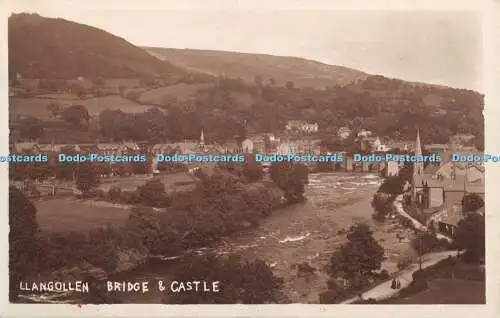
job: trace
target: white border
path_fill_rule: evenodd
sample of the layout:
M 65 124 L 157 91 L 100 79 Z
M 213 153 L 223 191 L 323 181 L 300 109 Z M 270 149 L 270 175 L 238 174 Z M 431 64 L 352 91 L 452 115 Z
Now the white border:
M 331 305 L 187 305 L 183 306 L 163 305 L 106 305 L 96 306 L 88 305 L 81 307 L 74 305 L 33 305 L 7 304 L 8 264 L 7 256 L 8 246 L 8 170 L 6 165 L 0 165 L 0 194 L 5 207 L 0 222 L 3 231 L 2 244 L 1 301 L 1 317 L 18 316 L 128 316 L 174 316 L 185 317 L 189 316 L 226 317 L 239 316 L 254 317 L 261 316 L 292 317 L 419 317 L 449 316 L 454 317 L 500 317 L 499 290 L 500 234 L 496 207 L 500 206 L 500 196 L 496 195 L 495 186 L 500 185 L 500 167 L 496 164 L 486 166 L 486 212 L 487 216 L 486 233 L 486 277 L 487 305 Z M 10 4 L 21 1 L 32 4 L 33 12 L 44 6 L 70 7 L 83 10 L 117 10 L 200 10 L 261 10 L 265 6 L 266 10 L 429 10 L 484 10 L 484 52 L 485 130 L 486 152 L 500 155 L 500 133 L 498 129 L 500 114 L 500 93 L 498 92 L 500 80 L 500 3 L 496 1 L 421 0 L 417 1 L 405 0 L 370 0 L 330 1 L 310 0 L 306 1 L 290 0 L 245 1 L 191 0 L 178 1 L 162 0 L 125 1 L 121 0 L 107 0 L 101 2 L 99 8 L 89 8 L 85 1 L 64 0 L 56 1 L 16 0 L 4 0 L 0 5 L 0 12 L 2 19 L 0 37 L 0 88 L 2 104 L 0 108 L 0 115 L 5 124 L 0 135 L 1 153 L 8 153 L 8 94 L 7 49 L 7 20 Z

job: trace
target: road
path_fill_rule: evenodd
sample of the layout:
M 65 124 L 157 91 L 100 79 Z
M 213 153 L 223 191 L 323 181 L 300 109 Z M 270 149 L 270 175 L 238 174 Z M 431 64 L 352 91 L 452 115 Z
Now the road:
M 371 298 L 377 300 L 385 299 L 394 296 L 403 288 L 409 286 L 413 279 L 412 274 L 419 269 L 418 264 L 412 264 L 411 266 L 401 272 L 393 278 L 399 280 L 401 284 L 400 289 L 392 289 L 391 287 L 392 279 L 380 284 L 373 288 L 362 294 L 362 299 L 366 300 Z M 456 256 L 459 251 L 445 251 L 441 252 L 429 253 L 422 256 L 422 269 L 429 267 L 451 256 Z M 395 209 L 398 213 L 412 222 L 416 229 L 424 231 L 428 231 L 428 228 L 412 217 L 404 211 L 402 201 L 402 195 L 399 195 L 393 202 Z M 361 299 L 358 297 L 353 297 L 341 303 L 342 304 L 350 304 Z M 446 239 L 451 243 L 452 239 L 442 234 L 436 233 L 436 237 L 440 239 Z

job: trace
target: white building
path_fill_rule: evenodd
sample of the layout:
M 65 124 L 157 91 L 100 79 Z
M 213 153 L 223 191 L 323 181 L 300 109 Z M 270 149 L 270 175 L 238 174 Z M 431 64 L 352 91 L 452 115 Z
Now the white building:
M 248 138 L 242 142 L 242 147 L 243 153 L 244 153 L 248 154 L 253 153 L 254 149 L 253 141 Z
M 319 127 L 320 126 L 316 123 L 311 124 L 304 121 L 296 120 L 288 121 L 288 122 L 285 128 L 286 128 L 287 131 L 293 132 L 314 133 L 318 131 Z
M 291 141 L 287 142 L 284 142 L 279 144 L 277 147 L 276 153 L 282 155 L 286 155 L 290 153 L 297 153 L 298 149 L 297 144 L 294 142 L 289 142 Z
M 351 135 L 352 131 L 349 127 L 342 127 L 338 129 L 337 135 L 342 139 L 346 139 Z
M 357 137 L 370 137 L 372 134 L 372 132 L 364 129 L 362 129 L 357 133 Z

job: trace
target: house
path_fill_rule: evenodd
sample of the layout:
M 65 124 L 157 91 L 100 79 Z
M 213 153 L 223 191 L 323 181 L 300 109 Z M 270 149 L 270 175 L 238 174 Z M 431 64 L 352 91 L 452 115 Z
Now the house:
M 306 139 L 304 140 L 296 140 L 295 143 L 296 153 L 301 154 L 320 154 L 321 150 L 321 140 L 316 140 Z
M 178 147 L 178 145 L 170 143 L 164 143 L 160 144 L 156 144 L 151 147 L 151 153 L 155 156 L 159 154 L 178 153 L 180 152 L 180 147 Z
M 396 150 L 405 151 L 405 152 L 413 150 L 413 146 L 411 141 L 393 141 L 395 142 L 390 142 L 388 146 L 390 149 L 391 150 Z
M 434 153 L 442 156 L 443 155 L 447 153 L 447 152 L 451 150 L 451 146 L 447 144 L 429 144 L 431 145 L 426 145 L 425 148 L 429 153 L 434 154 Z
M 342 139 L 346 139 L 352 134 L 352 130 L 348 127 L 340 127 L 337 132 L 337 135 Z
M 231 141 L 227 142 L 223 145 L 222 146 L 224 150 L 223 152 L 229 154 L 241 152 L 241 146 L 235 141 Z
M 29 152 L 36 151 L 38 150 L 36 142 L 21 142 L 17 143 L 17 142 L 10 145 L 11 151 L 11 152 L 18 153 Z
M 437 232 L 447 235 L 451 237 L 455 236 L 456 230 L 458 226 L 459 222 L 470 214 L 463 210 L 462 204 L 457 202 L 457 203 L 446 207 L 435 213 L 426 221 L 426 225 L 428 228 L 432 228 Z M 483 216 L 485 211 L 484 206 L 478 210 L 471 213 L 476 213 Z
M 253 153 L 254 151 L 254 147 L 253 143 L 251 139 L 248 138 L 243 141 L 241 146 L 243 153 L 248 154 Z
M 377 136 L 378 137 L 366 137 L 362 139 L 363 141 L 368 143 L 371 149 L 371 151 L 378 152 L 386 152 L 390 150 L 390 147 L 382 143 L 381 139 Z
M 437 212 L 432 209 L 449 207 L 455 204 L 461 203 L 463 196 L 469 193 L 475 193 L 484 198 L 484 168 L 478 165 L 475 165 L 448 161 L 443 163 L 438 167 L 430 165 L 424 169 L 423 161 L 414 163 L 412 182 L 412 201 L 425 212 Z M 415 155 L 422 155 L 419 133 L 417 130 L 417 139 L 415 147 Z
M 254 148 L 254 152 L 263 153 L 267 152 L 266 151 L 266 143 L 264 138 L 262 137 L 254 137 L 256 138 L 252 138 Z
M 304 121 L 300 120 L 290 120 L 292 121 L 288 121 L 285 127 L 286 131 L 293 132 L 311 133 L 315 133 L 319 130 L 319 125 L 316 123 L 308 123 Z
M 466 144 L 470 142 L 475 139 L 475 135 L 471 134 L 472 133 L 468 133 L 466 134 L 457 134 L 450 137 L 450 142 L 456 144 Z
M 87 154 L 87 155 L 91 153 L 99 153 L 99 148 L 98 150 L 97 144 L 77 144 L 75 148 L 76 151 L 82 154 Z
M 395 161 L 389 161 L 385 163 L 385 169 L 384 171 L 385 177 L 394 176 L 400 175 L 399 174 L 399 172 L 401 168 L 401 164 Z
M 287 141 L 280 143 L 277 147 L 277 151 L 276 149 L 277 154 L 284 155 L 286 155 L 290 153 L 297 153 L 297 144 L 293 141 Z
M 370 137 L 372 134 L 372 132 L 365 129 L 360 129 L 357 134 L 357 137 Z
M 100 154 L 108 156 L 110 155 L 119 154 L 118 151 L 120 149 L 120 145 L 115 143 L 98 143 L 97 145 L 97 149 Z

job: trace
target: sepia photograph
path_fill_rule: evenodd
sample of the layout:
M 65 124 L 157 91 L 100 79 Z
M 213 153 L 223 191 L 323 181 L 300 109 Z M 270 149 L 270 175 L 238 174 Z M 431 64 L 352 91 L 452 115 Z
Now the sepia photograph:
M 1 156 L 9 171 L 9 302 L 17 304 L 60 304 L 83 305 L 124 304 L 196 305 L 201 304 L 364 304 L 419 305 L 486 304 L 485 219 L 485 164 L 500 162 L 500 154 L 485 153 L 483 18 L 479 10 L 275 10 L 238 8 L 237 2 L 214 8 L 200 2 L 191 9 L 100 9 L 96 0 L 85 9 L 69 1 L 59 6 L 54 1 L 13 1 L 8 16 L 8 101 L 9 151 Z

